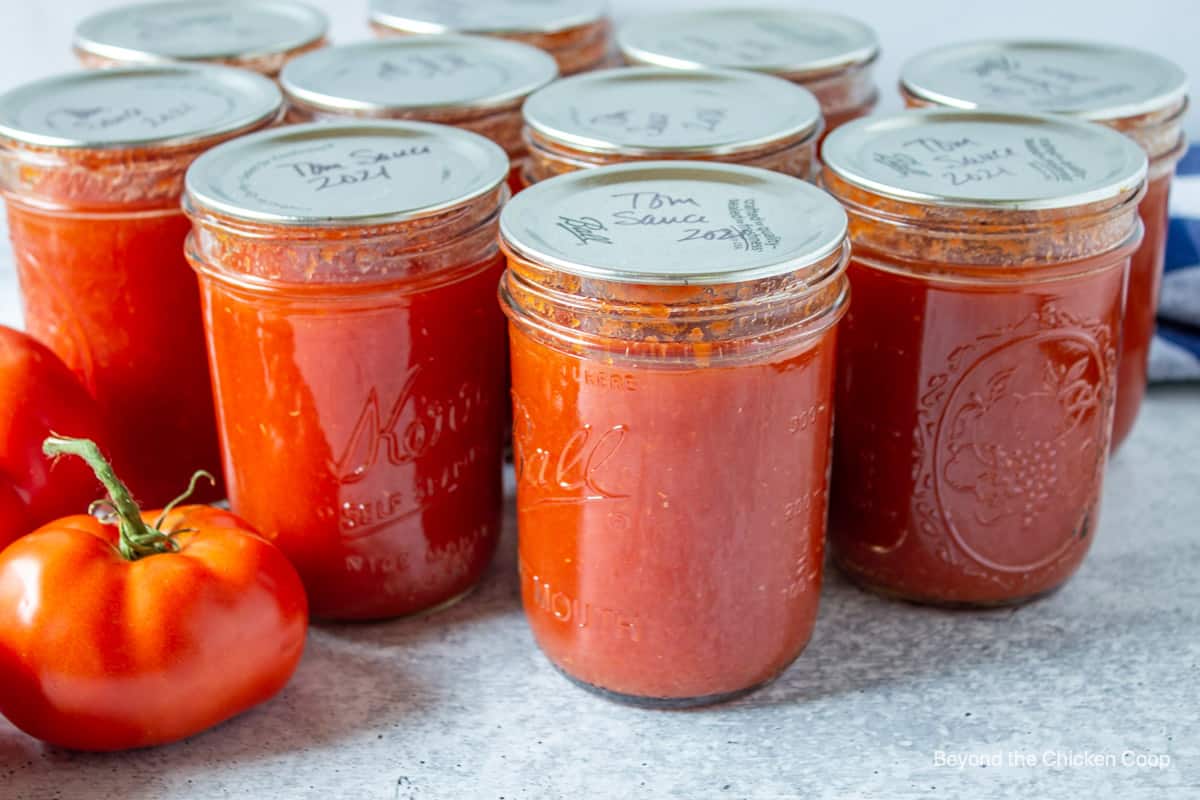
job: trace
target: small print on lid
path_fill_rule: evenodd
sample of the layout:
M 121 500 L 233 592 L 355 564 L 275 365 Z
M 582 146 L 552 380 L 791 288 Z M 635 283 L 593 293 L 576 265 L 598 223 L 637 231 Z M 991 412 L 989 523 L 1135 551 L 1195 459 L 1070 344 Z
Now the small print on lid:
M 440 34 L 453 32 L 470 33 L 553 33 L 594 23 L 607 15 L 607 3 L 601 0 L 448 0 L 370 0 L 370 20 L 385 27 L 419 33 Z
M 535 184 L 508 202 L 501 215 L 501 237 L 513 252 L 570 274 L 618 282 L 656 284 L 715 284 L 760 279 L 799 270 L 842 247 L 848 220 L 840 205 L 828 194 L 796 178 L 761 169 L 718 163 L 658 161 L 632 163 L 574 172 Z
M 815 98 L 806 89 L 772 76 L 729 70 L 684 71 L 653 67 L 613 69 L 587 73 L 556 82 L 531 96 L 523 108 L 527 126 L 540 137 L 588 152 L 618 152 L 650 156 L 662 154 L 724 155 L 806 137 L 820 126 L 821 110 Z
M 1147 159 L 1140 147 L 1129 138 L 1102 126 L 1044 115 L 932 109 L 860 119 L 838 128 L 826 139 L 821 156 L 827 169 L 843 180 L 877 194 L 915 203 L 1015 210 L 1066 208 L 1122 197 L 1136 192 L 1146 177 Z
M 450 209 L 495 189 L 506 179 L 509 166 L 505 152 L 484 137 L 455 128 L 418 122 L 383 121 L 319 123 L 280 127 L 236 139 L 210 150 L 195 161 L 186 175 L 187 203 L 243 220 L 289 225 L 328 226 L 373 225 L 407 221 Z
M 631 20 L 618 31 L 617 40 L 621 52 L 631 62 L 676 68 L 727 67 L 799 76 L 824 72 L 870 62 L 879 54 L 879 43 L 874 31 L 859 21 L 836 14 L 779 8 L 726 8 L 650 15 Z
M 456 35 L 399 37 L 321 49 L 292 60 L 284 69 L 280 79 L 285 92 L 294 103 L 323 110 L 378 114 L 450 108 L 482 109 L 514 103 L 552 81 L 558 75 L 555 60 L 538 48 L 499 39 Z
M 154 2 L 123 6 L 87 17 L 76 26 L 74 43 L 78 50 L 104 58 L 125 62 L 154 62 L 184 60 L 211 60 L 261 57 L 287 52 L 317 42 L 325 36 L 329 23 L 324 14 L 305 4 L 288 0 L 192 0 L 188 2 Z
M 278 114 L 283 99 L 273 81 L 248 71 L 217 66 L 183 64 L 71 72 L 26 84 L 0 95 L 0 136 L 35 146 L 94 149 L 187 144 L 249 128 Z
M 1154 54 L 1126 47 L 1076 42 L 1031 41 L 993 41 L 948 46 L 931 50 L 908 61 L 901 71 L 901 86 L 912 96 L 940 105 L 970 109 L 998 109 L 1074 115 L 1088 120 L 1109 121 L 1158 111 L 1181 103 L 1187 91 L 1187 77 L 1174 63 Z

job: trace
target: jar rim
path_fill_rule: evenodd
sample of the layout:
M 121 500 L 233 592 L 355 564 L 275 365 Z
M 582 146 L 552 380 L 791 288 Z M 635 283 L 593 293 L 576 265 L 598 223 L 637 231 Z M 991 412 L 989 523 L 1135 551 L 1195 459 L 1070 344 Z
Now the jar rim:
M 355 120 L 342 122 L 312 123 L 274 128 L 227 142 L 204 153 L 188 169 L 185 188 L 188 205 L 245 222 L 295 228 L 353 228 L 382 226 L 430 218 L 467 205 L 495 191 L 508 178 L 509 158 L 497 144 L 482 136 L 456 127 L 412 121 L 380 120 Z M 366 191 L 346 195 L 335 191 L 365 187 Z M 402 179 L 394 179 L 392 171 L 403 172 Z
M 1133 140 L 1105 126 L 1049 115 L 992 111 L 973 111 L 933 107 L 862 118 L 840 126 L 827 137 L 821 151 L 824 170 L 861 191 L 917 206 L 929 206 L 1004 213 L 1066 210 L 1107 202 L 1117 205 L 1140 191 L 1148 171 L 1148 157 Z
M 287 100 L 294 105 L 315 111 L 376 116 L 460 110 L 467 113 L 511 108 L 558 77 L 557 63 L 544 51 L 526 44 L 491 37 L 445 34 L 441 35 L 418 35 L 365 41 L 320 49 L 291 60 L 280 73 L 280 83 Z M 458 59 L 456 69 L 390 82 L 385 93 L 368 81 L 346 77 L 357 63 L 360 67 L 378 61 L 382 66 L 392 56 Z M 461 74 L 462 58 L 468 57 L 487 60 L 481 65 L 497 82 L 485 91 L 478 86 L 478 73 Z M 405 89 L 432 83 L 437 78 L 437 95 L 415 100 Z M 342 83 L 334 85 L 329 77 L 335 73 L 343 75 Z
M 783 75 L 801 79 L 870 63 L 879 57 L 880 43 L 874 30 L 857 19 L 837 13 L 776 7 L 718 8 L 669 12 L 639 17 L 623 25 L 617 33 L 617 44 L 624 57 L 630 62 L 682 69 L 697 69 L 707 67 L 727 67 Z M 749 24 L 760 32 L 797 31 L 790 46 L 778 48 L 791 54 L 774 61 L 750 56 L 725 58 L 705 56 L 677 44 L 674 51 L 664 44 L 648 41 L 649 37 L 666 32 L 688 32 L 693 40 L 703 40 L 709 51 L 735 24 Z M 811 41 L 821 25 L 826 38 L 816 43 L 827 52 L 794 59 L 795 52 L 804 52 L 803 42 L 806 37 Z
M 811 92 L 796 84 L 770 75 L 727 69 L 676 70 L 663 67 L 645 66 L 592 71 L 559 80 L 533 93 L 524 103 L 523 116 L 528 131 L 544 143 L 592 154 L 616 154 L 640 157 L 711 157 L 736 155 L 763 148 L 806 141 L 817 136 L 822 127 L 821 107 Z M 585 120 L 580 109 L 587 109 L 599 123 Z M 606 113 L 607 103 L 620 110 L 614 114 Z M 632 115 L 643 115 L 654 120 L 643 122 Z
M 946 107 L 972 110 L 989 108 L 1063 115 L 1089 121 L 1111 123 L 1170 109 L 1185 99 L 1188 89 L 1187 74 L 1173 62 L 1158 55 L 1135 48 L 1103 43 L 1069 40 L 995 39 L 939 46 L 909 59 L 901 68 L 900 88 L 917 99 Z
M 463 3 L 450 0 L 440 0 L 418 4 L 410 0 L 369 0 L 369 21 L 386 28 L 421 34 L 472 33 L 479 34 L 552 34 L 603 22 L 608 18 L 608 6 L 606 0 L 555 0 L 562 8 L 559 12 L 538 17 L 515 14 L 506 19 L 502 13 L 503 3 L 488 4 L 488 19 L 470 17 L 461 13 Z
M 759 168 L 723 162 L 674 161 L 643 161 L 576 171 L 538 182 L 511 199 L 500 215 L 500 238 L 505 249 L 524 258 L 576 276 L 629 284 L 702 285 L 738 283 L 791 273 L 820 261 L 843 245 L 849 225 L 845 211 L 831 195 L 800 179 Z M 797 219 L 803 222 L 803 230 L 794 233 Z
M 217 65 L 176 63 L 156 66 L 120 67 L 97 70 L 78 70 L 41 79 L 14 88 L 0 95 L 0 137 L 21 145 L 54 150 L 107 151 L 171 148 L 197 145 L 255 127 L 279 115 L 283 96 L 273 81 L 250 71 Z
M 329 21 L 325 14 L 312 6 L 293 0 L 193 0 L 189 3 L 169 2 L 148 2 L 132 3 L 92 14 L 81 20 L 75 28 L 73 46 L 77 51 L 115 62 L 149 64 L 189 61 L 252 60 L 300 50 L 322 40 L 327 34 Z M 261 14 L 265 23 L 272 19 L 274 24 L 258 27 L 264 33 L 254 41 L 238 47 L 232 47 L 228 29 L 237 22 L 240 13 L 242 29 L 252 14 Z M 170 25 L 180 32 L 180 40 L 187 44 L 174 53 L 163 46 L 163 30 Z M 204 36 L 203 22 L 213 20 L 217 14 L 226 14 L 230 18 L 219 23 L 224 29 L 221 35 Z M 149 42 L 141 47 L 134 42 L 145 37 Z

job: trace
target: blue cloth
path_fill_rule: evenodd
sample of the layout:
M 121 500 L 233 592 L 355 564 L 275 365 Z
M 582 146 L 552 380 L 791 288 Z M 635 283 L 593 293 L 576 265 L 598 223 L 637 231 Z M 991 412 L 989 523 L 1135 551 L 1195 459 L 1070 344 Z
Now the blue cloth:
M 1158 319 L 1158 327 L 1151 351 L 1149 374 L 1152 381 L 1200 380 L 1200 145 L 1193 145 L 1178 165 L 1177 176 L 1171 190 L 1171 215 L 1166 252 L 1165 269 Z

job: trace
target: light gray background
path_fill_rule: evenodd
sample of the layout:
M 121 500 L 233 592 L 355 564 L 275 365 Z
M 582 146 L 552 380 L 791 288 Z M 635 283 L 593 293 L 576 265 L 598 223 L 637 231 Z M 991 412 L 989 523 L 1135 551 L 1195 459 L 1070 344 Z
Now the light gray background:
M 780 681 L 736 704 L 694 712 L 650 712 L 614 705 L 570 687 L 542 659 L 523 622 L 514 570 L 512 516 L 496 563 L 478 592 L 456 607 L 426 620 L 314 628 L 299 672 L 281 696 L 258 710 L 177 746 L 115 756 L 70 754 L 43 748 L 0 721 L 0 800 L 197 798 L 448 799 L 817 798 L 1021 800 L 1074 797 L 1180 800 L 1200 797 L 1200 544 L 1195 537 L 1200 510 L 1200 407 L 1195 387 L 1153 388 L 1137 430 L 1110 468 L 1102 523 L 1093 552 L 1075 579 L 1056 595 L 1020 609 L 966 615 L 891 603 L 859 592 L 831 572 L 814 641 Z M 1155 49 L 1200 76 L 1200 1 L 920 0 L 810 2 L 863 17 L 877 27 L 885 46 L 879 74 L 887 106 L 896 106 L 894 75 L 899 61 L 925 47 L 952 39 L 1022 34 L 1107 39 Z M 67 45 L 73 20 L 104 4 L 90 0 L 0 0 L 0 87 L 73 66 Z M 936 764 L 937 750 L 984 755 L 1064 751 L 1118 755 L 1126 750 L 1170 756 L 1168 768 L 1037 766 L 957 769 Z M 363 3 L 324 1 L 339 42 L 364 36 Z M 16 319 L 15 289 L 5 236 L 0 247 L 0 322 Z M 618 0 L 617 11 L 688 6 L 687 2 Z M 1200 139 L 1195 112 L 1189 130 Z

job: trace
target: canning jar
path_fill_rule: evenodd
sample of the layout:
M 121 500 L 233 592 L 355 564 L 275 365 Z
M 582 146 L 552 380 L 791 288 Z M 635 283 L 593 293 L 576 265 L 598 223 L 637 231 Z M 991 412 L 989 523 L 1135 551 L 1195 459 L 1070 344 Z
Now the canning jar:
M 610 61 L 611 25 L 605 0 L 495 0 L 486 4 L 472 0 L 370 0 L 369 22 L 378 36 L 461 33 L 492 36 L 519 42 L 539 48 L 554 57 L 562 74 L 569 75 L 606 65 Z
M 178 495 L 198 468 L 220 473 L 220 462 L 196 280 L 182 253 L 189 225 L 179 206 L 185 171 L 193 159 L 215 144 L 275 122 L 280 112 L 281 96 L 273 82 L 252 73 L 214 66 L 167 65 L 156 67 L 74 72 L 30 83 L 0 95 L 0 186 L 5 198 L 27 329 L 70 365 L 97 399 L 109 428 L 115 463 L 139 501 L 148 507 L 160 506 Z M 200 485 L 200 497 L 220 498 L 219 487 Z
M 671 161 L 628 164 L 570 173 L 526 189 L 501 214 L 501 243 L 510 261 L 500 292 L 510 323 L 520 579 L 524 606 L 536 639 L 553 664 L 575 682 L 613 698 L 646 705 L 680 706 L 722 701 L 773 679 L 797 657 L 811 636 L 822 577 L 836 326 L 847 305 L 845 214 L 833 199 L 810 184 L 771 171 L 734 165 Z
M 75 28 L 74 49 L 80 61 L 87 67 L 131 66 L 183 61 L 215 63 L 244 68 L 271 77 L 275 77 L 290 58 L 325 45 L 328 22 L 326 16 L 316 9 L 294 0 L 192 0 L 186 3 L 173 1 L 167 2 L 149 2 L 120 6 L 84 18 Z
M 678 159 L 731 162 L 770 169 L 806 179 L 813 177 L 816 145 L 822 126 L 821 111 L 814 97 L 803 88 L 774 77 L 733 70 L 680 71 L 654 67 L 631 67 L 591 72 L 558 81 L 532 95 L 524 106 L 525 136 L 530 156 L 523 178 L 529 184 L 573 170 L 638 160 Z
M 1146 175 L 1146 157 L 1131 140 L 1100 126 L 1040 115 L 928 110 L 852 122 L 829 137 L 824 148 L 824 185 L 848 208 L 853 252 L 849 273 L 855 300 L 842 328 L 830 536 L 835 561 L 859 584 L 904 599 L 941 604 L 996 605 L 1024 601 L 1061 585 L 1079 566 L 1095 534 L 1112 420 L 1124 288 L 1129 261 L 1141 238 L 1137 209 Z
M 517 190 L 526 150 L 521 134 L 521 106 L 527 96 L 557 78 L 555 61 L 541 50 L 518 43 L 490 38 L 452 35 L 430 36 L 415 35 L 323 49 L 292 61 L 279 78 L 289 106 L 288 119 L 293 122 L 351 118 L 413 119 L 457 126 L 486 136 L 506 150 L 511 163 L 510 188 Z
M 507 160 L 499 147 L 483 137 L 455 128 L 416 122 L 368 121 L 287 126 L 240 139 L 207 153 L 188 172 L 185 206 L 194 223 L 187 254 L 199 275 L 231 508 L 284 550 L 303 578 L 314 616 L 358 620 L 399 616 L 444 605 L 462 596 L 479 580 L 495 548 L 500 522 L 505 362 L 504 319 L 494 298 L 503 263 L 496 244 L 497 215 L 506 195 Z
M 1146 390 L 1148 364 L 1163 271 L 1168 223 L 1168 197 L 1175 166 L 1187 147 L 1183 121 L 1187 107 L 1187 76 L 1174 64 L 1158 55 L 1125 47 L 1075 42 L 1045 42 L 1001 41 L 948 46 L 925 53 L 905 64 L 900 84 L 909 105 L 937 105 L 1060 114 L 1101 123 L 1127 134 L 1140 144 L 1150 160 L 1148 188 L 1140 207 L 1145 233 L 1143 244 L 1133 256 L 1126 300 L 1112 445 L 1115 450 L 1132 430 Z
M 826 134 L 847 121 L 870 113 L 879 98 L 871 70 L 879 54 L 879 43 L 874 30 L 857 20 L 835 14 L 805 10 L 758 8 L 731 8 L 684 11 L 635 17 L 618 29 L 617 46 L 629 64 L 655 65 L 675 69 L 722 67 L 768 73 L 800 84 L 816 96 L 824 116 Z

